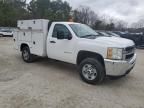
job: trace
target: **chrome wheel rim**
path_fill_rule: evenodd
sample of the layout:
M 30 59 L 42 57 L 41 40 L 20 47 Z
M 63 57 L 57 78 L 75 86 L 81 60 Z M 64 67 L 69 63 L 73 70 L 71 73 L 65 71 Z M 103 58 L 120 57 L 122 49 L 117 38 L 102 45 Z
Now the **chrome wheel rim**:
M 29 58 L 29 54 L 27 50 L 24 50 L 23 52 L 23 56 L 24 60 L 28 60 Z
M 82 73 L 84 77 L 88 80 L 94 80 L 97 76 L 97 71 L 95 67 L 93 65 L 89 64 L 85 64 L 82 69 Z

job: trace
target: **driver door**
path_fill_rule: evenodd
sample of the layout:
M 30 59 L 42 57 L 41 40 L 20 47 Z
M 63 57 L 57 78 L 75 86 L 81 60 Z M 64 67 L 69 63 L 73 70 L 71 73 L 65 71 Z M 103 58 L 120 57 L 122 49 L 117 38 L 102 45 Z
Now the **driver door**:
M 49 35 L 47 50 L 48 49 L 47 53 L 48 52 L 49 59 L 50 58 L 62 61 L 68 62 L 72 62 L 73 60 L 72 56 L 73 54 L 74 49 L 72 48 L 74 48 L 74 44 L 73 39 L 69 40 L 67 38 L 70 34 L 71 36 L 71 33 L 67 27 L 65 25 L 61 24 L 56 24 L 54 25 L 53 34 L 52 32 L 50 37 Z M 59 36 L 57 35 L 61 35 L 62 36 L 61 39 L 56 38 Z

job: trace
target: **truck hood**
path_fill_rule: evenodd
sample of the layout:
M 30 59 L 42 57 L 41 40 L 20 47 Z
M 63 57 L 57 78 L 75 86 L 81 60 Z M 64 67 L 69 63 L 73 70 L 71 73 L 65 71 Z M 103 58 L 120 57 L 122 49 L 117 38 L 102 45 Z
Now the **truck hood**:
M 95 40 L 95 42 L 108 47 L 115 47 L 122 48 L 130 46 L 133 46 L 134 44 L 135 43 L 131 40 L 123 38 L 117 37 L 97 37 Z

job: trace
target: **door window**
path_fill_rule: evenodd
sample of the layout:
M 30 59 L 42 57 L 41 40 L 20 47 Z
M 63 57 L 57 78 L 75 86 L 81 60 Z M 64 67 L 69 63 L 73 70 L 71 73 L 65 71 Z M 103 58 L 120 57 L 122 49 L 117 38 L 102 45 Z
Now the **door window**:
M 60 24 L 56 24 L 54 28 L 52 36 L 53 38 L 57 38 L 58 32 L 63 32 L 64 34 L 64 38 L 66 38 L 71 35 L 70 31 L 68 29 L 65 25 Z

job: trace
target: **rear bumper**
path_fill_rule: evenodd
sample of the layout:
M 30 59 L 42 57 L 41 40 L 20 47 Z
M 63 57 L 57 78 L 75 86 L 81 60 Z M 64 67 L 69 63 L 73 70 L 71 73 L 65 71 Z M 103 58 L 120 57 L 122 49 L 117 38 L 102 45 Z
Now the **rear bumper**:
M 133 68 L 135 66 L 136 60 L 136 53 L 131 60 L 127 61 L 123 61 L 113 60 L 105 59 L 104 62 L 105 60 L 105 65 L 106 75 L 111 76 L 120 76 L 128 74 Z

